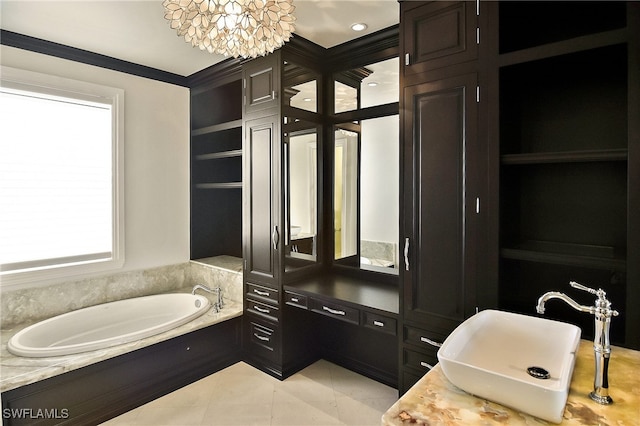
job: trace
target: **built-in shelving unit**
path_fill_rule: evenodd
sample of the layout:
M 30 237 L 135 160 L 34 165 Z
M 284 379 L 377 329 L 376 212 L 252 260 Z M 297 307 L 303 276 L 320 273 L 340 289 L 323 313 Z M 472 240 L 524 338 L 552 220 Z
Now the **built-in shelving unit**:
M 626 23 L 627 5 L 622 2 L 501 2 L 499 6 L 499 55 L 500 223 L 500 267 L 499 306 L 504 309 L 535 314 L 535 301 L 545 291 L 556 290 L 572 293 L 568 285 L 569 280 L 582 281 L 589 286 L 604 288 L 615 306 L 625 310 L 627 280 L 628 162 L 628 135 L 629 73 Z M 559 305 L 549 307 L 549 317 L 575 322 L 582 326 L 584 337 L 593 332 L 593 318 Z M 614 341 L 625 342 L 625 315 L 615 319 Z M 589 305 L 593 301 L 578 292 L 573 296 Z
M 195 259 L 223 255 L 242 257 L 242 107 L 241 103 L 242 95 L 241 76 L 239 71 L 236 76 L 194 87 L 191 94 L 191 258 Z

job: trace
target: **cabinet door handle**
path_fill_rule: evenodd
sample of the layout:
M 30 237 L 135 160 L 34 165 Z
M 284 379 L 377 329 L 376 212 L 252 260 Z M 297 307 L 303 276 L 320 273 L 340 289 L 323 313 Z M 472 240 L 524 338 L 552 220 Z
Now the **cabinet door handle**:
M 277 225 L 273 227 L 272 237 L 273 249 L 276 250 L 277 250 L 278 246 L 279 236 Z
M 257 338 L 262 341 L 266 341 L 266 342 L 270 341 L 270 338 L 268 337 L 262 336 L 256 333 L 254 333 L 254 336 Z
M 385 323 L 377 320 L 374 320 L 373 323 L 373 325 L 380 327 L 384 327 Z
M 430 370 L 434 368 L 433 365 L 430 364 L 426 362 L 422 361 L 420 363 L 421 366 L 429 369 Z
M 262 308 L 258 306 L 254 305 L 254 309 L 259 312 L 266 314 L 269 314 L 270 312 L 270 310 L 268 309 Z
M 323 305 L 323 310 L 324 310 L 332 314 L 337 315 L 345 316 L 346 314 L 346 312 L 341 310 L 335 310 Z
M 408 237 L 404 239 L 406 240 L 405 241 L 404 253 L 405 267 L 406 271 L 408 271 L 410 270 L 409 259 L 409 249 L 410 241 Z
M 405 55 L 405 66 L 409 66 L 410 64 L 410 55 L 411 54 L 407 53 Z
M 295 303 L 298 303 L 299 301 L 300 300 L 296 297 L 291 297 L 291 299 L 290 300 Z
M 265 291 L 262 291 L 257 289 L 253 289 L 253 292 L 258 295 L 261 296 L 267 297 L 270 296 L 270 293 Z
M 442 346 L 442 343 L 437 342 L 426 337 L 422 336 L 421 335 L 420 341 L 439 348 Z

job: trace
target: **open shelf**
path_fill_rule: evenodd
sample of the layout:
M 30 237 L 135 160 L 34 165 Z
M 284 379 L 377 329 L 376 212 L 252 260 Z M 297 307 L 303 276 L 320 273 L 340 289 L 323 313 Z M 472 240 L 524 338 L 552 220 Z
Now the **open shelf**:
M 192 88 L 191 97 L 191 258 L 195 259 L 219 256 L 229 256 L 242 257 L 242 160 L 242 82 L 239 73 L 238 78 Z
M 610 31 L 626 27 L 626 2 L 594 1 L 581 2 L 569 1 L 537 2 L 529 1 L 506 1 L 499 4 L 500 21 L 499 26 L 499 52 L 504 53 L 516 51 Z
M 192 90 L 191 101 L 191 128 L 195 130 L 225 123 L 234 122 L 242 119 L 242 84 L 241 79 L 239 79 L 223 85 L 204 88 L 200 90 Z
M 192 156 L 197 159 L 201 155 L 218 153 L 222 155 L 226 153 L 242 151 L 242 127 L 231 127 L 220 131 L 196 134 L 192 133 L 192 139 L 191 144 Z
M 195 158 L 197 160 L 211 160 L 227 158 L 240 157 L 242 156 L 242 150 L 231 150 L 233 151 L 228 151 L 213 153 L 204 154 L 196 155 Z
M 213 125 L 201 128 L 193 129 L 191 133 L 192 137 L 194 136 L 198 136 L 234 129 L 241 129 L 242 125 L 242 119 L 232 121 Z
M 595 154 L 609 155 L 614 152 L 618 157 L 627 147 L 627 77 L 626 44 L 620 44 L 507 67 L 500 68 L 500 141 L 502 155 L 540 153 L 562 155 L 570 159 L 570 152 L 576 152 L 576 157 Z
M 506 259 L 523 260 L 535 262 L 592 268 L 623 270 L 626 268 L 626 249 L 608 246 L 599 246 L 583 244 L 566 243 L 550 241 L 523 241 L 502 248 L 500 252 L 501 257 Z
M 242 182 L 226 182 L 222 183 L 199 183 L 194 186 L 198 189 L 242 189 Z
M 501 164 L 506 165 L 546 164 L 557 163 L 584 162 L 621 161 L 626 161 L 628 157 L 628 150 L 622 148 L 618 149 L 589 150 L 583 151 L 548 152 L 517 154 L 506 154 L 501 156 Z

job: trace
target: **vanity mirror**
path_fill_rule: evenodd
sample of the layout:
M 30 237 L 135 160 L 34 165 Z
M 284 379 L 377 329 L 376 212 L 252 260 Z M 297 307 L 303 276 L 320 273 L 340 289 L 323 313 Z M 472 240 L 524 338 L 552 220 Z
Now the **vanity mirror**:
M 308 129 L 289 132 L 285 132 L 284 136 L 285 174 L 285 214 L 286 244 L 286 266 L 290 268 L 317 260 L 318 246 L 318 175 L 317 171 L 318 157 L 318 129 L 314 127 Z
M 334 74 L 334 117 L 349 119 L 334 125 L 333 228 L 334 264 L 393 274 L 398 274 L 399 257 L 398 252 L 399 230 L 399 131 L 398 100 L 398 58 L 393 58 L 381 62 Z
M 320 117 L 317 113 L 319 107 L 318 96 L 318 74 L 312 70 L 286 60 L 283 64 L 283 134 L 284 186 L 285 272 L 314 264 L 318 261 L 319 246 L 318 171 L 319 164 L 318 149 L 320 137 Z

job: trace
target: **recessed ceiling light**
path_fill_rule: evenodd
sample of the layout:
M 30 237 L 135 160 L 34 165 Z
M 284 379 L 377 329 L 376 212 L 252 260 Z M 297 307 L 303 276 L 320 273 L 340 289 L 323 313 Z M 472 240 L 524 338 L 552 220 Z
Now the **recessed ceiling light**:
M 311 102 L 313 100 L 310 98 L 304 98 L 303 101 L 307 102 Z
M 362 31 L 366 29 L 367 29 L 367 25 L 364 23 L 354 23 L 356 24 L 352 24 L 351 29 L 355 31 Z
M 379 84 L 376 82 L 369 82 L 366 84 L 370 87 L 375 87 Z

